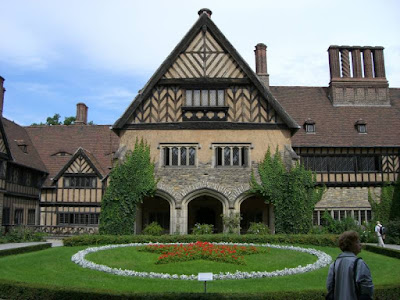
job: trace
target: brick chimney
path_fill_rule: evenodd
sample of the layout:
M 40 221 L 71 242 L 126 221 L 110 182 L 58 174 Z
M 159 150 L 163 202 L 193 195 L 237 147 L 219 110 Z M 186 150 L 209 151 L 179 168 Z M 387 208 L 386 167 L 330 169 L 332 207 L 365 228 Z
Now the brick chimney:
M 207 14 L 209 18 L 211 18 L 212 12 L 210 9 L 206 8 L 203 8 L 198 11 L 199 16 L 202 16 L 203 13 Z
M 88 107 L 83 103 L 78 103 L 77 105 L 77 109 L 75 125 L 76 124 L 86 125 L 87 123 L 87 119 Z
M 269 87 L 269 75 L 267 71 L 267 58 L 266 51 L 267 47 L 264 43 L 260 43 L 255 46 L 255 51 L 254 49 L 255 55 L 256 69 L 256 73 L 259 78 L 264 84 L 268 89 Z
M 0 76 L 0 116 L 2 116 L 4 104 L 4 94 L 6 90 L 5 91 L 4 84 L 4 80 L 5 80 L 4 78 Z
M 328 50 L 329 55 L 330 75 L 330 98 L 334 106 L 386 106 L 390 105 L 388 82 L 386 78 L 385 71 L 383 51 L 384 47 L 375 47 L 367 46 L 363 47 L 357 46 L 330 46 Z

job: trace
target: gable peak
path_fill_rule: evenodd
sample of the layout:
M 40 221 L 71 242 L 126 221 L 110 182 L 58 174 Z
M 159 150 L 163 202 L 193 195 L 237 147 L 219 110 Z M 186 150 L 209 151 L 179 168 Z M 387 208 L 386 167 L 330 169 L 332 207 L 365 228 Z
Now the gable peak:
M 198 13 L 200 17 L 204 14 L 205 14 L 210 18 L 211 18 L 212 12 L 210 9 L 206 8 L 203 8 L 199 10 Z

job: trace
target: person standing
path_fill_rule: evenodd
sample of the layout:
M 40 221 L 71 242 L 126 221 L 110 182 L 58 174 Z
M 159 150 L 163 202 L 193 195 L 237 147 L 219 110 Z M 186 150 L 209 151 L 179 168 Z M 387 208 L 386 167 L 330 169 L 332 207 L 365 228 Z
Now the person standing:
M 383 239 L 383 229 L 382 231 L 383 226 L 381 225 L 380 221 L 377 221 L 375 228 L 375 230 L 378 240 L 378 246 L 382 247 L 386 247 L 385 246 Z
M 346 231 L 340 235 L 338 242 L 339 248 L 343 251 L 331 265 L 329 269 L 326 285 L 328 292 L 327 299 L 344 299 L 348 300 L 357 299 L 372 299 L 374 288 L 370 271 L 367 265 L 361 258 L 357 258 L 357 254 L 361 253 L 361 246 L 359 234 L 354 231 Z

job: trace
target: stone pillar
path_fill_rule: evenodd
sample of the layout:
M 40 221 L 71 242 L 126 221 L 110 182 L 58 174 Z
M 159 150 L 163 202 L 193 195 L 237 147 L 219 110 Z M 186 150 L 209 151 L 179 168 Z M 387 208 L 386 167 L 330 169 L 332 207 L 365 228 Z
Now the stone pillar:
M 342 73 L 342 77 L 347 78 L 351 76 L 350 71 L 349 54 L 349 50 L 347 49 L 342 49 L 341 52 Z
M 255 51 L 254 49 L 255 55 L 256 69 L 256 73 L 257 75 L 267 88 L 269 88 L 269 75 L 267 71 L 267 58 L 266 51 L 267 47 L 264 43 L 260 43 L 255 46 Z
M 77 104 L 77 108 L 76 119 L 75 124 L 81 124 L 85 125 L 87 124 L 87 120 L 88 108 L 84 103 L 79 103 Z
M 330 73 L 331 79 L 334 78 L 338 78 L 340 77 L 340 73 L 339 54 L 339 49 L 334 46 L 330 46 L 328 50 L 329 55 L 329 59 Z
M 371 50 L 369 49 L 364 49 L 363 53 L 364 69 L 364 77 L 367 78 L 371 78 L 373 77 L 372 66 L 372 61 Z
M 274 206 L 273 204 L 269 204 L 269 222 L 268 226 L 270 230 L 271 234 L 275 234 L 275 219 Z
M 361 54 L 360 49 L 353 49 L 351 53 L 352 53 L 352 63 L 353 73 L 353 77 L 358 78 L 362 78 L 362 71 L 361 58 Z
M 382 48 L 374 49 L 373 53 L 374 65 L 375 77 L 381 78 L 385 78 L 386 77 L 385 72 L 384 60 L 383 51 L 383 46 Z

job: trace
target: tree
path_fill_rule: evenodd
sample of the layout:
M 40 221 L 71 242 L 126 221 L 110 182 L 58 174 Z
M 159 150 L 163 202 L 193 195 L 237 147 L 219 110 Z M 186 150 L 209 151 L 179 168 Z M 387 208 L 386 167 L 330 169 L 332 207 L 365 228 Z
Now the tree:
M 283 233 L 306 233 L 312 228 L 312 214 L 315 204 L 320 198 L 322 191 L 315 188 L 315 179 L 312 172 L 305 170 L 303 166 L 299 164 L 289 170 L 285 169 L 277 147 L 274 157 L 271 153 L 269 148 L 263 160 L 259 165 L 258 170 L 260 177 L 260 184 L 256 179 L 254 173 L 252 173 L 250 183 L 251 186 L 250 193 L 257 194 L 261 196 L 267 204 L 273 204 L 275 208 L 275 226 L 276 232 Z
M 46 122 L 46 123 L 41 122 L 39 123 L 32 123 L 31 126 L 46 125 L 52 126 L 53 125 L 71 125 L 75 124 L 76 121 L 76 117 L 73 116 L 65 117 L 63 122 L 60 121 L 61 115 L 57 113 L 52 117 L 47 117 Z M 88 125 L 95 125 L 93 121 L 89 121 L 91 122 L 88 122 Z
M 70 125 L 75 124 L 76 118 L 77 117 L 71 116 L 69 117 L 65 117 L 64 120 L 63 124 L 66 125 Z
M 46 120 L 46 125 L 61 125 L 61 122 L 59 120 L 61 116 L 59 116 L 61 115 L 57 113 L 52 117 L 48 117 Z
M 103 234 L 114 234 L 121 235 L 134 233 L 134 225 L 136 214 L 137 205 L 141 203 L 145 197 L 150 197 L 154 195 L 157 183 L 154 176 L 154 164 L 151 160 L 150 155 L 150 147 L 143 140 L 140 142 L 136 141 L 134 150 L 127 153 L 123 163 L 118 163 L 112 170 L 109 178 L 110 182 L 102 201 L 99 232 Z

